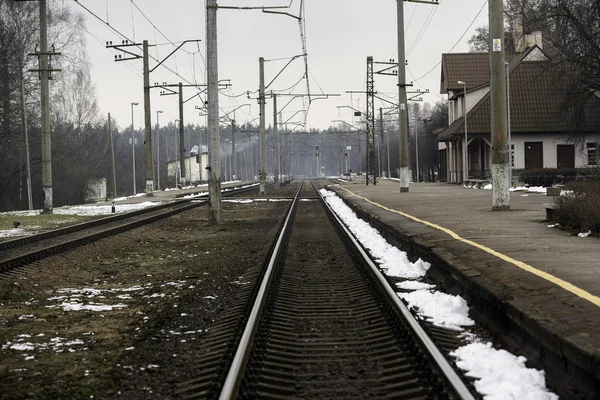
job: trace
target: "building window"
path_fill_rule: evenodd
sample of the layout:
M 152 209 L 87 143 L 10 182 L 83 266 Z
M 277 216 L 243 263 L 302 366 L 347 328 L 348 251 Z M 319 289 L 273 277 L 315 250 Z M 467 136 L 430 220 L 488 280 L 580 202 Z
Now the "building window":
M 516 164 L 516 144 L 514 143 L 510 143 L 510 147 L 509 160 L 511 168 L 514 169 Z
M 596 143 L 588 143 L 586 144 L 587 150 L 587 156 L 588 164 L 589 166 L 593 166 L 598 165 L 598 144 Z

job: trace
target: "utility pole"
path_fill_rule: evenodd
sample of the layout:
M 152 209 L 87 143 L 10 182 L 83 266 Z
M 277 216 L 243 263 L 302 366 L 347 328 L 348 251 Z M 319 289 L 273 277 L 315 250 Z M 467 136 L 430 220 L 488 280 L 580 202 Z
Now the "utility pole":
M 114 148 L 112 131 L 111 118 L 110 113 L 108 113 L 108 131 L 111 149 L 111 161 L 113 184 L 113 198 L 117 198 L 116 183 L 116 173 L 115 169 Z
M 160 191 L 160 129 L 159 118 L 159 114 L 164 112 L 161 110 L 157 110 L 156 113 L 157 117 L 156 122 L 156 136 L 157 144 L 156 146 L 157 150 L 156 155 L 157 153 L 157 184 L 156 189 Z
M 279 137 L 278 129 L 277 112 L 277 95 L 273 93 L 273 127 L 274 139 L 275 153 L 274 174 L 275 188 L 279 188 L 280 184 L 279 174 L 280 170 L 280 160 Z
M 491 102 L 491 133 L 492 155 L 492 195 L 493 199 L 492 210 L 499 211 L 510 210 L 510 202 L 508 176 L 509 163 L 507 133 L 507 111 L 505 65 L 503 13 L 503 0 L 489 0 L 489 19 L 491 47 L 490 58 L 490 80 Z
M 397 0 L 397 10 L 398 56 L 398 79 L 399 101 L 399 120 L 400 142 L 400 192 L 408 192 L 409 188 L 410 176 L 408 160 L 408 119 L 407 94 L 406 87 L 413 84 L 406 84 L 406 70 L 405 72 L 406 61 L 404 37 L 404 19 L 403 6 L 404 0 Z M 438 0 L 406 0 L 412 2 L 427 3 L 433 5 L 438 5 Z
M 232 180 L 236 180 L 237 176 L 236 171 L 237 173 L 237 166 L 235 150 L 235 120 L 233 119 L 231 120 L 232 128 L 232 159 L 231 163 L 232 163 L 231 167 L 232 173 Z
M 260 184 L 259 195 L 265 195 L 266 181 L 266 146 L 265 123 L 265 107 L 266 103 L 265 94 L 264 63 L 264 58 L 260 56 L 259 61 L 259 102 L 260 126 L 259 124 L 260 138 L 260 169 L 259 173 L 260 177 Z
M 367 56 L 367 73 L 366 96 L 367 100 L 366 105 L 366 121 L 367 125 L 366 134 L 366 184 L 368 187 L 369 181 L 376 185 L 376 172 L 375 139 L 374 141 L 375 133 L 374 100 L 375 91 L 374 86 L 373 56 Z
M 145 191 L 147 196 L 153 196 L 154 186 L 154 167 L 152 149 L 151 115 L 150 94 L 150 88 L 149 77 L 150 71 L 149 67 L 148 40 L 143 40 L 143 68 L 144 90 L 144 104 L 145 126 L 145 140 L 146 162 L 145 179 L 146 177 L 146 187 Z
M 49 81 L 51 78 L 51 72 L 60 70 L 51 68 L 50 59 L 51 55 L 60 55 L 60 53 L 53 52 L 48 52 L 47 33 L 47 0 L 39 0 L 40 26 L 40 52 L 31 54 L 39 57 L 40 65 L 39 70 L 31 70 L 34 72 L 39 72 L 41 81 L 41 121 L 42 151 L 42 184 L 44 195 L 43 214 L 53 214 L 52 168 L 51 155 L 50 107 Z
M 25 144 L 26 154 L 26 165 L 28 200 L 28 209 L 33 210 L 31 179 L 30 151 L 29 146 L 28 134 L 27 119 L 26 110 L 23 69 L 21 69 L 21 79 L 20 92 L 22 113 L 21 117 Z
M 410 179 L 408 161 L 408 114 L 406 89 L 405 58 L 404 27 L 403 0 L 397 0 L 397 10 L 398 52 L 398 78 L 399 100 L 399 125 L 400 141 L 399 145 L 400 149 L 400 169 L 399 173 L 400 183 L 400 192 L 408 192 Z
M 380 136 L 381 156 L 379 159 L 379 163 L 381 167 L 381 161 L 382 157 L 385 161 L 386 156 L 384 144 L 384 125 L 383 112 L 383 108 L 381 107 L 379 108 L 380 126 Z M 388 165 L 387 175 L 385 175 L 389 178 L 390 174 L 389 167 Z
M 207 109 L 209 145 L 209 187 L 210 200 L 209 213 L 209 224 L 213 226 L 220 226 L 221 214 L 220 146 L 219 115 L 218 92 L 217 23 L 217 0 L 207 0 L 207 9 L 206 13 L 207 23 L 207 32 L 206 36 L 207 40 L 206 52 L 207 56 L 207 66 L 208 102 Z
M 185 158 L 184 160 L 185 153 L 184 138 L 184 130 L 183 107 L 183 89 L 181 81 L 179 84 L 179 119 L 180 123 L 179 128 L 179 151 L 180 155 L 179 155 L 181 175 L 180 176 L 182 183 L 185 187 L 186 183 Z

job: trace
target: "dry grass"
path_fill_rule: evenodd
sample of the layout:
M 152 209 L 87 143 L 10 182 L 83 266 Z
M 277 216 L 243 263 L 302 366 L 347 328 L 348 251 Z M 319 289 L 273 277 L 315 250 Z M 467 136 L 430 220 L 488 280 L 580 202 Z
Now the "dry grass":
M 568 185 L 568 189 L 573 191 L 571 194 L 559 196 L 555 198 L 555 203 L 558 207 L 555 211 L 555 220 L 565 229 L 571 232 L 576 233 L 590 231 L 590 236 L 600 237 L 600 180 L 591 180 L 586 182 L 573 182 Z

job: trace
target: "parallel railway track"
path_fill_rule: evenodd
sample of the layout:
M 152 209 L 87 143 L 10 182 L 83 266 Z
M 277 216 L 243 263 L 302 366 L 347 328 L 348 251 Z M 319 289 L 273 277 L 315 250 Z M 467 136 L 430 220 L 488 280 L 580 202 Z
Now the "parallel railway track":
M 0 277 L 17 273 L 20 268 L 37 261 L 116 234 L 120 233 L 163 219 L 191 209 L 208 204 L 208 200 L 192 201 L 194 199 L 183 199 L 131 212 L 119 214 L 87 222 L 7 241 L 0 242 Z M 232 196 L 257 189 L 255 186 L 235 189 L 222 193 L 223 197 Z
M 238 306 L 230 309 L 215 324 L 197 350 L 198 364 L 190 366 L 196 378 L 180 385 L 177 395 L 187 399 L 231 399 L 235 398 L 254 399 L 332 398 L 341 399 L 388 398 L 451 398 L 472 399 L 470 391 L 431 339 L 420 326 L 361 248 L 316 193 L 314 188 L 304 187 L 298 191 L 266 266 L 254 267 L 245 278 L 249 283 L 240 293 Z M 442 348 L 453 348 L 453 338 L 443 330 L 431 328 Z

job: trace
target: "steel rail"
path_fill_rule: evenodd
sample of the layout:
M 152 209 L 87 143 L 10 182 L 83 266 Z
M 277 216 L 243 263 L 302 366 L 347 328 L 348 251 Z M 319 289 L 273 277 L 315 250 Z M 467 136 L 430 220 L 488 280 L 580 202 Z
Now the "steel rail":
M 73 233 L 129 218 L 135 216 L 153 212 L 165 208 L 173 207 L 178 204 L 190 203 L 194 198 L 188 198 L 186 199 L 176 199 L 172 201 L 138 210 L 118 214 L 100 218 L 90 221 L 80 223 L 61 228 L 51 230 L 38 234 L 0 242 L 0 252 L 25 245 L 60 236 Z M 226 197 L 248 191 L 254 189 L 254 186 L 248 186 L 248 187 L 228 189 L 223 189 L 223 196 Z M 197 197 L 204 197 L 204 194 L 197 194 Z M 200 206 L 205 203 L 200 204 L 195 205 Z
M 64 235 L 66 240 L 4 259 L 0 259 L 0 275 L 24 266 L 28 264 L 95 241 L 133 229 L 174 215 L 182 212 L 208 204 L 209 200 L 203 200 L 199 202 L 192 202 L 192 198 L 167 203 L 152 207 L 97 220 L 86 223 L 79 224 L 73 229 L 63 228 L 37 235 L 28 241 L 21 241 L 18 245 L 7 248 L 13 249 L 27 245 L 41 243 L 45 240 L 59 238 Z M 248 191 L 256 188 L 252 186 L 229 191 L 223 196 L 230 196 Z M 95 229 L 95 231 L 80 237 L 69 239 L 66 236 L 88 229 Z M 102 225 L 124 222 L 120 225 L 102 229 Z M 129 223 L 126 219 L 135 219 Z M 140 215 L 141 219 L 134 220 Z M 168 207 L 170 210 L 162 211 Z M 155 215 L 146 215 L 153 213 Z
M 235 398 L 238 389 L 243 376 L 241 372 L 244 368 L 249 355 L 249 351 L 258 326 L 260 317 L 266 301 L 269 287 L 271 282 L 275 265 L 277 261 L 283 240 L 290 227 L 290 223 L 298 202 L 298 198 L 304 184 L 300 184 L 294 198 L 272 252 L 255 301 L 239 344 L 219 397 L 222 400 L 227 400 Z
M 459 397 L 464 400 L 474 400 L 472 394 L 441 352 L 413 316 L 407 307 L 396 294 L 378 268 L 355 237 L 328 204 L 322 194 L 317 190 L 321 199 L 338 223 L 341 228 L 345 233 L 369 266 L 374 276 L 387 296 L 392 305 L 399 311 L 416 337 L 421 343 L 429 356 L 439 369 L 440 372 L 447 382 Z

